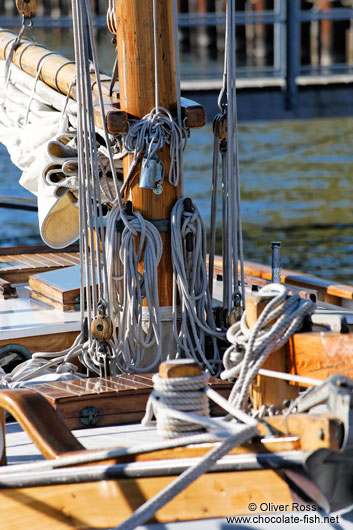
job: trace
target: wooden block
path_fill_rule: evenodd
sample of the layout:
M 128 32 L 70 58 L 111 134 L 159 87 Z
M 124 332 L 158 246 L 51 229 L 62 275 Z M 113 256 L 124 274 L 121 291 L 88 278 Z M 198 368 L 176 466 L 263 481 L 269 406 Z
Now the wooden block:
M 246 319 L 248 327 L 251 328 L 255 325 L 259 317 L 269 302 L 272 300 L 273 296 L 270 295 L 265 297 L 254 294 L 246 298 Z M 270 326 L 274 322 L 269 322 L 266 327 Z
M 99 378 L 92 378 L 34 385 L 34 389 L 45 397 L 70 429 L 77 429 L 95 426 L 101 426 L 125 424 L 140 422 L 144 415 L 148 398 L 153 389 L 152 374 L 125 374 L 121 375 Z M 232 384 L 210 377 L 209 385 L 226 398 L 230 395 Z M 212 416 L 220 415 L 225 413 L 218 407 L 212 407 Z
M 67 303 L 68 304 L 53 299 L 47 296 L 41 294 L 35 291 L 30 291 L 29 295 L 32 299 L 49 306 L 59 311 L 67 312 L 68 311 L 78 311 L 80 308 L 79 293 L 77 296 L 77 302 L 73 304 Z
M 250 393 L 253 409 L 258 410 L 264 404 L 268 406 L 273 405 L 278 408 L 282 409 L 285 401 L 294 399 L 298 394 L 298 389 L 292 386 L 286 381 L 268 377 L 261 375 L 257 375 L 251 387 Z M 246 313 L 247 323 L 250 328 L 254 326 L 257 320 L 262 312 L 273 297 L 269 296 L 265 298 L 256 295 L 252 295 L 246 299 Z M 262 367 L 263 368 L 280 372 L 287 372 L 286 359 L 286 350 L 284 345 L 282 348 L 271 353 L 264 363 Z M 266 327 L 273 324 L 273 322 L 269 322 Z
M 329 448 L 338 451 L 342 440 L 342 426 L 340 421 L 326 414 L 291 414 L 286 417 L 280 415 L 265 419 L 265 423 L 258 426 L 258 429 L 263 436 L 268 436 L 268 431 L 266 423 L 285 435 L 293 434 L 300 437 L 300 443 L 302 451 L 312 451 L 321 448 Z
M 344 334 L 332 332 L 313 332 L 309 333 L 296 333 L 289 341 L 287 353 L 287 362 L 289 372 L 297 375 L 306 376 L 321 380 L 324 380 L 331 375 L 344 375 L 353 379 L 353 333 Z
M 34 16 L 35 14 L 36 9 L 37 5 L 37 0 L 16 0 L 16 6 L 20 14 L 27 18 Z
M 160 377 L 164 378 L 193 377 L 201 375 L 202 372 L 200 364 L 190 359 L 176 359 L 178 360 L 166 361 L 160 364 L 159 371 Z
M 29 285 L 32 290 L 39 294 L 63 305 L 72 305 L 79 304 L 80 286 L 80 266 L 78 265 L 72 267 L 64 268 L 34 275 L 29 277 Z
M 205 108 L 201 105 L 185 97 L 181 97 L 181 109 L 182 119 L 186 118 L 186 126 L 190 128 L 199 128 L 205 125 L 207 120 Z
M 299 390 L 297 386 L 292 386 L 286 381 L 261 375 L 257 375 L 251 387 L 250 393 L 252 404 L 255 410 L 260 409 L 263 404 L 268 406 L 273 405 L 280 409 L 284 408 L 283 407 L 285 401 L 294 399 L 298 396 Z M 286 347 L 284 345 L 282 348 L 271 353 L 261 368 L 287 373 Z

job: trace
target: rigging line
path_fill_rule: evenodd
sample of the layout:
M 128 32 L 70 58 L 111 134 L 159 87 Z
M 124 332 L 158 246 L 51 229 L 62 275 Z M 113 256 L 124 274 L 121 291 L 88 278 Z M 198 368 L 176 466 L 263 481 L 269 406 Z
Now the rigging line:
M 90 173 L 93 191 L 93 197 L 91 196 L 90 212 L 92 213 L 92 207 L 96 210 L 97 204 L 99 215 L 97 216 L 96 212 L 93 216 L 92 231 L 94 225 L 93 241 L 95 236 L 96 260 L 95 267 L 98 273 L 98 283 L 99 297 L 102 301 L 107 295 L 107 275 L 103 281 L 102 272 L 104 268 L 104 261 L 103 254 L 100 250 L 101 245 L 104 245 L 104 237 L 102 205 L 100 190 L 98 162 L 97 150 L 93 112 L 87 112 L 87 118 L 89 130 L 90 154 Z M 93 104 L 90 73 L 86 68 L 86 94 L 88 101 L 88 109 L 93 110 Z M 88 35 L 86 31 L 84 41 L 86 57 L 88 57 Z M 95 291 L 94 287 L 96 279 L 93 277 L 93 282 L 92 287 L 94 293 Z M 90 17 L 86 3 L 86 18 Z M 82 7 L 82 16 L 84 16 L 83 5 Z M 94 260 L 94 252 L 92 258 L 92 263 Z M 97 310 L 97 306 L 95 306 L 95 313 Z M 87 186 L 91 190 L 91 185 Z
M 216 216 L 217 200 L 218 178 L 219 150 L 220 145 L 220 141 L 218 133 L 215 129 L 218 125 L 216 121 L 214 123 L 214 128 L 215 133 L 214 136 L 213 159 L 212 184 L 211 207 L 210 232 L 209 255 L 209 271 L 208 275 L 209 289 L 211 300 L 213 295 L 213 284 L 214 264 L 214 260 L 216 240 Z
M 154 46 L 155 80 L 155 107 L 159 112 L 159 83 L 158 60 L 158 56 L 157 33 L 157 0 L 153 0 L 153 28 L 154 42 Z
M 82 38 L 84 29 L 81 19 L 79 2 L 73 0 L 76 5 L 78 40 L 78 54 L 76 58 L 78 61 L 79 69 L 77 73 L 77 79 L 79 80 L 80 100 L 79 118 L 81 125 L 81 134 L 82 142 L 80 142 L 81 148 L 79 152 L 80 172 L 82 196 L 83 216 L 83 224 L 81 231 L 85 241 L 84 250 L 84 259 L 86 292 L 87 306 L 87 312 L 88 324 L 92 319 L 92 310 L 96 300 L 96 293 L 90 289 L 91 279 L 92 263 L 90 258 L 89 239 L 91 237 L 91 248 L 94 252 L 94 246 L 92 243 L 92 229 L 88 234 L 88 227 L 90 222 L 88 209 L 89 191 L 90 186 L 86 179 L 88 178 L 87 157 L 88 152 L 87 137 L 86 108 L 85 88 L 84 84 L 85 78 L 85 67 L 87 63 L 87 59 L 84 55 Z M 87 326 L 89 333 L 89 344 L 92 345 L 92 338 L 90 326 Z M 92 296 L 94 297 L 92 304 Z
M 177 0 L 173 0 L 173 10 L 174 32 L 174 48 L 175 52 L 176 74 L 176 85 L 177 107 L 177 119 L 179 128 L 182 133 L 183 127 L 181 111 L 181 100 L 180 95 L 181 91 L 180 84 L 180 58 L 179 49 L 178 26 L 178 17 Z M 183 197 L 184 195 L 184 186 L 183 163 L 183 146 L 181 141 L 178 152 L 180 168 L 179 170 L 180 196 Z
M 226 206 L 227 215 L 226 236 L 225 242 L 227 261 L 226 267 L 224 270 L 224 275 L 227 279 L 226 284 L 226 295 L 223 302 L 227 310 L 230 311 L 232 307 L 232 245 L 233 241 L 232 232 L 232 225 L 233 209 L 230 203 L 231 199 L 231 186 L 232 180 L 231 176 L 232 160 L 232 108 L 231 85 L 231 60 L 230 55 L 233 50 L 232 43 L 233 26 L 232 25 L 232 8 L 231 1 L 227 0 L 226 11 L 226 41 L 225 45 L 226 55 L 226 98 L 227 104 L 226 108 L 227 122 L 227 141 L 226 164 L 226 177 L 225 184 Z
M 227 225 L 229 221 L 227 213 L 226 188 L 226 163 L 227 165 L 226 156 L 226 152 L 222 150 L 221 154 L 222 160 L 222 253 L 223 271 L 228 271 L 228 260 L 227 243 L 226 245 L 227 237 Z M 228 286 L 228 276 L 224 272 L 223 277 L 223 297 L 222 295 L 223 305 L 226 303 L 226 298 L 229 287 Z
M 240 184 L 239 153 L 238 126 L 236 84 L 236 36 L 235 32 L 236 30 L 235 19 L 234 22 L 234 41 L 233 66 L 234 70 L 233 85 L 234 111 L 234 132 L 235 162 L 236 195 L 237 211 L 237 220 L 239 259 L 240 264 L 241 294 L 241 300 L 242 308 L 245 309 L 245 291 L 244 268 L 243 238 L 242 227 L 242 212 L 241 207 Z M 234 264 L 234 270 L 233 272 L 235 285 L 238 281 L 238 260 L 236 260 Z M 235 2 L 234 4 L 234 20 L 235 18 Z
M 73 0 L 72 5 L 73 23 L 74 43 L 76 63 L 77 106 L 77 140 L 79 176 L 79 215 L 81 239 L 80 250 L 80 266 L 81 270 L 80 279 L 80 293 L 81 329 L 84 334 L 85 309 L 84 305 L 85 295 L 87 298 L 87 319 L 90 320 L 90 289 L 85 293 L 84 289 L 85 285 L 84 272 L 87 267 L 87 261 L 84 259 L 88 252 L 87 247 L 87 239 L 85 235 L 86 215 L 85 209 L 84 194 L 83 169 L 82 155 L 83 151 L 83 135 L 82 112 L 82 96 L 81 59 L 79 39 L 77 4 L 75 0 Z M 88 341 L 91 342 L 92 339 L 90 326 L 87 326 Z M 86 280 L 88 275 L 86 272 Z
M 102 90 L 101 81 L 99 74 L 98 67 L 98 60 L 96 48 L 94 41 L 93 25 L 91 17 L 88 20 L 88 26 L 91 43 L 92 51 L 93 62 L 96 73 L 96 81 L 98 93 L 98 97 L 100 113 L 102 118 L 104 137 L 106 144 L 107 149 L 108 157 L 113 178 L 114 185 L 116 193 L 116 200 L 119 206 L 120 212 L 123 212 L 124 208 L 122 202 L 122 196 L 120 192 L 116 170 L 113 157 L 110 140 L 104 113 L 104 107 Z M 121 213 L 124 222 L 125 226 L 128 226 L 128 221 L 125 215 Z

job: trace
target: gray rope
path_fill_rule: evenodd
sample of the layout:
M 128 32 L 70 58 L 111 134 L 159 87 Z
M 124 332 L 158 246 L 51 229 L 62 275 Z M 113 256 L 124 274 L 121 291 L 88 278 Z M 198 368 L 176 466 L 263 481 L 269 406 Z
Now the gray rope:
M 213 449 L 199 462 L 189 468 L 164 488 L 160 492 L 137 509 L 134 514 L 118 527 L 117 530 L 132 530 L 149 519 L 155 512 L 161 508 L 203 474 L 207 472 L 216 462 L 230 451 L 234 447 L 243 443 L 250 438 L 256 433 L 254 426 L 238 426 L 238 430 L 229 436 L 218 446 Z
M 191 212 L 186 212 L 184 200 L 180 199 L 175 203 L 171 215 L 171 235 L 173 270 L 173 324 L 174 334 L 177 342 L 178 356 L 182 354 L 186 357 L 195 359 L 202 362 L 207 368 L 211 374 L 219 374 L 221 361 L 216 339 L 224 338 L 224 334 L 216 328 L 213 316 L 211 299 L 208 288 L 206 265 L 206 239 L 204 226 L 198 208 L 193 203 Z M 213 358 L 208 358 L 205 354 L 205 337 L 210 335 L 213 347 Z M 192 252 L 187 252 L 186 241 L 188 233 L 192 235 L 193 248 Z M 178 300 L 180 301 L 181 317 L 181 323 L 177 319 L 177 308 Z
M 246 313 L 243 314 L 241 321 L 232 325 L 227 332 L 227 339 L 232 344 L 225 353 L 223 359 L 225 370 L 221 375 L 221 379 L 230 379 L 237 377 L 228 401 L 238 408 L 245 408 L 250 386 L 258 371 L 271 352 L 281 347 L 301 326 L 305 315 L 310 314 L 314 309 L 315 305 L 311 300 L 302 298 L 297 294 L 288 297 L 286 287 L 280 284 L 271 284 L 262 288 L 257 294 L 266 297 L 270 296 L 274 297 L 269 301 L 253 328 L 249 329 L 246 323 Z M 276 321 L 271 326 L 267 326 L 271 321 Z
M 130 183 L 135 168 L 142 153 L 146 153 L 147 161 L 159 151 L 163 148 L 165 144 L 169 144 L 171 163 L 168 177 L 170 183 L 177 187 L 180 177 L 181 171 L 180 152 L 185 149 L 187 140 L 188 133 L 185 126 L 180 127 L 173 119 L 169 111 L 162 107 L 151 109 L 151 112 L 139 120 L 130 120 L 130 126 L 124 140 L 124 145 L 126 152 L 134 154 L 133 160 L 126 179 L 121 190 L 121 194 Z
M 160 361 L 162 353 L 162 347 L 161 338 L 162 334 L 159 310 L 157 267 L 162 255 L 162 239 L 156 227 L 151 223 L 143 218 L 139 212 L 135 212 L 134 218 L 128 222 L 132 230 L 125 228 L 121 236 L 119 255 L 123 270 L 123 280 L 118 283 L 117 288 L 118 312 L 119 318 L 118 325 L 119 329 L 118 344 L 119 357 L 123 360 L 119 367 L 124 371 L 145 372 L 152 371 Z M 141 367 L 144 351 L 152 346 L 156 347 L 154 359 L 148 366 Z M 148 312 L 148 319 L 144 317 L 142 302 L 146 297 Z M 144 271 L 141 275 L 138 270 L 138 265 L 144 255 Z M 139 242 L 137 250 L 135 238 L 139 235 Z M 143 324 L 147 325 L 147 329 L 143 330 Z

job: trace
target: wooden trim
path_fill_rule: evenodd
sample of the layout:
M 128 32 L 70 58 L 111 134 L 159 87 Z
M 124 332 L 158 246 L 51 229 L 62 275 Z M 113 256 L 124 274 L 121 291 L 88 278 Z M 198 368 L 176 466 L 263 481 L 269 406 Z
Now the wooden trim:
M 25 347 L 32 353 L 43 351 L 51 352 L 62 351 L 72 346 L 75 339 L 79 333 L 79 331 L 72 331 L 70 332 L 58 333 L 24 337 L 13 339 L 8 339 L 0 340 L 0 348 L 12 344 L 17 344 Z
M 45 398 L 38 393 L 28 390 L 18 389 L 20 390 L 1 390 L 0 395 L 0 407 L 7 411 L 18 421 L 21 426 L 30 436 L 32 440 L 46 458 L 51 459 L 70 451 L 79 451 L 85 449 L 82 445 L 72 434 Z
M 28 527 L 28 521 L 35 530 L 54 530 L 85 529 L 114 527 L 120 524 L 131 515 L 142 503 L 151 498 L 173 481 L 176 477 L 166 477 L 112 480 L 93 483 L 12 489 L 0 491 L 1 524 L 4 530 L 16 530 Z M 285 504 L 290 506 L 293 499 L 289 486 L 278 472 L 269 470 L 216 473 L 203 475 L 156 513 L 154 520 L 161 523 L 221 517 L 249 513 L 248 506 L 250 502 Z
M 53 253 L 55 254 L 58 251 L 55 251 L 50 247 L 46 245 L 30 245 L 26 246 L 6 247 L 0 247 L 0 256 L 16 255 L 20 254 Z M 79 244 L 72 244 L 60 250 L 59 254 L 63 253 L 74 252 L 79 252 Z
M 341 305 L 341 299 L 353 300 L 353 287 L 346 285 L 333 282 L 313 276 L 285 269 L 281 269 L 281 282 L 291 286 L 300 287 L 317 291 L 319 299 L 330 303 L 334 303 L 337 305 Z M 265 280 L 271 281 L 272 272 L 270 266 L 260 264 L 248 261 L 244 261 L 244 274 L 251 276 L 261 278 Z M 216 255 L 215 260 L 215 267 L 222 268 L 222 258 Z
M 288 349 L 287 360 L 289 372 L 302 376 L 306 376 L 321 380 L 324 380 L 331 375 L 344 375 L 353 379 L 353 364 L 352 360 L 353 344 L 353 333 L 343 334 L 331 332 L 312 332 L 308 333 L 298 333 L 293 335 L 288 344 Z

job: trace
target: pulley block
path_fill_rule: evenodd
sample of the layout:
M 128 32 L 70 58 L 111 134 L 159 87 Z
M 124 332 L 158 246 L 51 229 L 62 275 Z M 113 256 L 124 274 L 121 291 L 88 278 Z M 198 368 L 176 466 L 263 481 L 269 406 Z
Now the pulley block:
M 113 332 L 113 325 L 111 320 L 106 314 L 100 314 L 95 316 L 91 323 L 91 329 L 92 337 L 100 342 L 109 341 L 112 336 Z
M 16 0 L 16 6 L 20 14 L 24 16 L 24 18 L 29 18 L 35 15 L 35 13 L 37 6 L 37 0 Z

